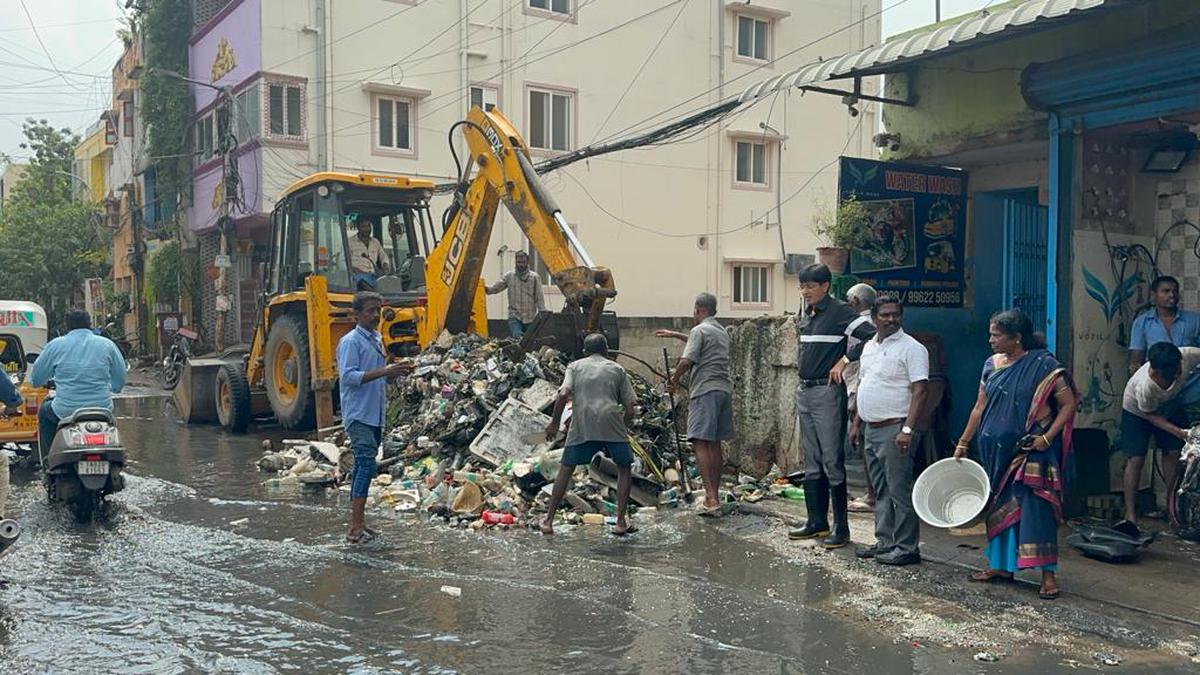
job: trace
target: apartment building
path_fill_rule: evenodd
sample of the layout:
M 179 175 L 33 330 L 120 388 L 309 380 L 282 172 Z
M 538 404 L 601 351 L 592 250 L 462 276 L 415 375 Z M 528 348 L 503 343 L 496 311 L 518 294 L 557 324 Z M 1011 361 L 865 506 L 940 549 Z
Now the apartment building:
M 473 105 L 496 105 L 516 124 L 539 159 L 655 127 L 728 98 L 789 68 L 879 42 L 879 0 L 744 1 L 714 0 L 467 0 L 456 2 L 394 0 L 197 0 L 189 76 L 235 90 L 239 203 L 232 213 L 234 285 L 225 299 L 243 320 L 230 337 L 249 336 L 270 211 L 287 184 L 318 170 L 385 172 L 448 181 L 455 175 L 446 132 Z M 593 158 L 544 176 L 545 182 L 597 264 L 612 268 L 620 293 L 612 307 L 623 317 L 676 317 L 690 314 L 691 300 L 702 289 L 717 293 L 723 316 L 746 317 L 797 309 L 797 285 L 784 274 L 787 255 L 811 254 L 818 244 L 809 224 L 818 199 L 833 200 L 838 155 L 873 155 L 874 107 L 860 104 L 851 111 L 838 97 L 792 91 L 733 114 L 674 143 Z M 194 191 L 186 222 L 205 260 L 215 256 L 223 170 L 217 132 L 230 122 L 213 88 L 196 87 Z M 494 281 L 528 243 L 507 213 L 496 224 L 484 276 Z M 505 317 L 502 295 L 488 300 L 492 319 Z

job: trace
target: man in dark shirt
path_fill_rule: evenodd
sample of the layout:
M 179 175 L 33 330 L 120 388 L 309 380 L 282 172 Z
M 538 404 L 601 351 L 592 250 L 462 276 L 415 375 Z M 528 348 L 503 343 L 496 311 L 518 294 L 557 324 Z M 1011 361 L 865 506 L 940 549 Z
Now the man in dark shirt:
M 846 429 L 847 399 L 841 372 L 849 361 L 858 359 L 864 342 L 874 336 L 876 330 L 868 318 L 862 317 L 850 307 L 829 295 L 832 276 L 827 266 L 816 264 L 802 270 L 799 277 L 801 294 L 807 306 L 799 319 L 800 326 L 798 367 L 799 385 L 796 395 L 796 405 L 802 443 L 805 453 L 805 496 L 808 518 L 805 526 L 789 531 L 789 538 L 796 539 L 825 538 L 821 544 L 826 548 L 839 548 L 850 542 L 847 512 L 848 505 L 844 449 Z M 832 498 L 834 528 L 830 534 L 828 512 Z M 860 341 L 848 351 L 849 337 Z

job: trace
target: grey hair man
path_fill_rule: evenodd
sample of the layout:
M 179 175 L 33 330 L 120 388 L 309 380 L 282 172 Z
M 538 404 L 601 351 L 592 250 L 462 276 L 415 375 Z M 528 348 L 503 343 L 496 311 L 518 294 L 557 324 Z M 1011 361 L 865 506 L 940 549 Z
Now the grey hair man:
M 690 374 L 688 421 L 687 435 L 693 445 L 705 490 L 705 504 L 698 510 L 701 515 L 720 516 L 719 487 L 723 463 L 721 442 L 733 438 L 732 382 L 729 371 L 731 339 L 727 331 L 716 318 L 717 300 L 713 294 L 705 292 L 697 296 L 693 309 L 694 327 L 687 334 L 669 330 L 656 330 L 656 336 L 677 339 L 687 342 L 684 351 L 668 383 L 669 390 L 674 391 L 685 374 Z
M 858 283 L 849 288 L 846 295 L 847 305 L 861 317 L 871 320 L 871 314 L 877 298 L 877 291 L 871 286 L 864 283 Z M 859 383 L 859 362 L 848 362 L 843 373 L 843 378 L 847 392 L 847 404 L 849 416 L 853 419 L 857 406 L 856 399 Z M 852 512 L 873 512 L 876 496 L 872 481 L 868 478 L 866 485 L 866 494 L 849 502 L 848 510 Z M 850 337 L 848 341 L 848 348 L 852 348 L 860 342 L 857 338 Z M 867 461 L 865 450 L 860 444 L 859 450 L 865 467 Z M 855 448 L 847 448 L 848 455 Z M 851 446 L 855 444 L 847 438 Z

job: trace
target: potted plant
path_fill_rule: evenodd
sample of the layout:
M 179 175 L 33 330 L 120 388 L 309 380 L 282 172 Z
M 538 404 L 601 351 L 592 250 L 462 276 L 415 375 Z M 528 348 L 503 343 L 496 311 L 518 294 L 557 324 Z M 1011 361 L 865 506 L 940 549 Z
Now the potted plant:
M 867 209 L 852 194 L 838 202 L 835 209 L 827 204 L 819 202 L 813 216 L 813 229 L 816 235 L 828 244 L 816 249 L 818 262 L 827 266 L 833 274 L 841 274 L 845 273 L 849 258 L 850 251 L 862 244 L 866 233 L 865 224 L 868 217 Z

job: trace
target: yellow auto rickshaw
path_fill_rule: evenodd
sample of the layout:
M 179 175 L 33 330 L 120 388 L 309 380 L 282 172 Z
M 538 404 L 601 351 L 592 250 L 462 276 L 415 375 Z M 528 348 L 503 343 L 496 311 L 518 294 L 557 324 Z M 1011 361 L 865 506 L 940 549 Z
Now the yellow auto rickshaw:
M 44 401 L 49 393 L 47 389 L 34 387 L 28 383 L 28 356 L 41 353 L 48 340 L 48 321 L 44 309 L 36 303 L 17 301 L 0 301 L 0 365 L 3 369 L 3 376 L 11 379 L 24 399 L 23 415 L 0 419 L 0 446 L 15 445 L 19 456 L 26 456 L 36 445 L 38 437 L 37 416 L 40 404 Z

